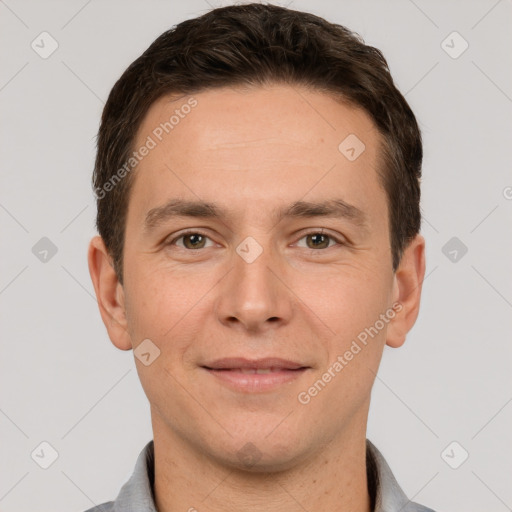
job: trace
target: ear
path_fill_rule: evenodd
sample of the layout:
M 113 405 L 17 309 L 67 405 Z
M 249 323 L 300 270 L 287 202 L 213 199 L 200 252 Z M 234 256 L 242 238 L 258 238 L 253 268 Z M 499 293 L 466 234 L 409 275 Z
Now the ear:
M 88 264 L 90 274 L 94 287 L 101 316 L 109 335 L 110 339 L 115 346 L 122 350 L 128 350 L 132 349 L 131 340 L 127 330 L 127 324 L 125 310 L 125 305 L 124 290 L 118 279 L 109 254 L 103 240 L 100 236 L 96 236 L 90 241 L 88 253 Z
M 396 315 L 388 324 L 386 341 L 386 345 L 396 348 L 401 346 L 405 341 L 406 335 L 413 326 L 417 318 L 419 312 L 420 300 L 425 271 L 425 242 L 424 237 L 418 234 L 409 244 L 404 251 L 398 268 L 395 273 L 394 278 L 393 292 Z

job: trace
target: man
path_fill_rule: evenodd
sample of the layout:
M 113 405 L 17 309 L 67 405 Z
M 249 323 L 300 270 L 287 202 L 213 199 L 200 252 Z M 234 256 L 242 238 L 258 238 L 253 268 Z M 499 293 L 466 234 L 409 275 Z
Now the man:
M 399 348 L 417 318 L 425 263 L 419 208 L 422 149 L 420 133 L 413 113 L 393 83 L 382 54 L 346 29 L 312 15 L 270 5 L 249 4 L 216 9 L 198 18 L 185 21 L 159 37 L 123 74 L 110 94 L 102 116 L 94 178 L 98 208 L 97 225 L 100 235 L 90 242 L 89 267 L 103 321 L 113 344 L 121 350 L 133 349 L 138 373 L 150 404 L 154 439 L 142 450 L 132 476 L 115 500 L 92 510 L 177 512 L 181 511 L 430 511 L 406 499 L 380 452 L 365 438 L 370 394 L 385 344 Z

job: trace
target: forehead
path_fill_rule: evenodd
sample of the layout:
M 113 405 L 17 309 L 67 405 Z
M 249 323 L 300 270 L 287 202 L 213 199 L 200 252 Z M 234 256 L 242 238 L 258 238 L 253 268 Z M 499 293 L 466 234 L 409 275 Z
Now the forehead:
M 159 138 L 169 139 L 171 134 L 175 144 L 192 137 L 194 146 L 198 150 L 220 150 L 236 148 L 237 144 L 256 146 L 260 143 L 267 145 L 277 144 L 284 150 L 283 139 L 287 138 L 289 144 L 305 145 L 305 149 L 318 149 L 319 142 L 324 144 L 323 150 L 328 146 L 337 155 L 339 142 L 352 131 L 356 131 L 361 139 L 379 138 L 374 123 L 364 110 L 325 93 L 289 85 L 274 85 L 267 87 L 228 87 L 211 89 L 192 95 L 169 95 L 161 97 L 152 104 L 139 128 L 137 137 L 139 141 L 151 133 L 160 142 Z
M 370 117 L 362 110 L 323 93 L 294 86 L 277 85 L 270 87 L 212 89 L 191 95 L 167 96 L 158 99 L 149 109 L 139 129 L 134 146 L 138 148 L 151 139 L 153 147 L 137 166 L 132 196 L 136 194 L 147 209 L 169 200 L 170 196 L 209 200 L 229 201 L 230 205 L 275 205 L 281 199 L 297 200 L 307 196 L 312 200 L 327 196 L 335 189 L 342 193 L 359 195 L 359 201 L 365 203 L 363 190 L 383 192 L 377 174 L 379 157 L 380 137 Z

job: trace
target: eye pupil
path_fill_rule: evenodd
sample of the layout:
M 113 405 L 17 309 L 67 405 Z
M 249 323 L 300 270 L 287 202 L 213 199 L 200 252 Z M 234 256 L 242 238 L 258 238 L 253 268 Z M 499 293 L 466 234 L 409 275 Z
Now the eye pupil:
M 313 248 L 317 248 L 322 244 L 322 240 L 325 244 L 325 240 L 327 240 L 327 247 L 328 245 L 328 236 L 327 236 L 323 234 L 313 234 L 307 236 L 312 240 L 314 240 L 313 244 Z M 320 244 L 317 243 L 319 240 Z
M 187 234 L 189 235 L 184 235 L 183 239 L 184 241 L 184 245 L 186 246 L 188 245 L 186 241 L 189 240 L 193 240 L 191 243 L 191 247 L 187 247 L 189 248 L 196 249 L 200 246 L 195 242 L 200 241 L 198 242 L 204 241 L 203 238 L 204 238 L 202 235 L 198 234 Z

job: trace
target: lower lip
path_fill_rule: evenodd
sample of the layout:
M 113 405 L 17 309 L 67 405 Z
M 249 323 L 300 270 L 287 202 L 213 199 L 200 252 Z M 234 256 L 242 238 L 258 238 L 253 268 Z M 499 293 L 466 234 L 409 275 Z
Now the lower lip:
M 282 385 L 296 380 L 306 372 L 307 368 L 292 370 L 283 370 L 272 372 L 265 374 L 253 374 L 243 373 L 232 370 L 216 370 L 205 368 L 205 370 L 223 383 L 239 392 L 254 393 L 274 390 Z

